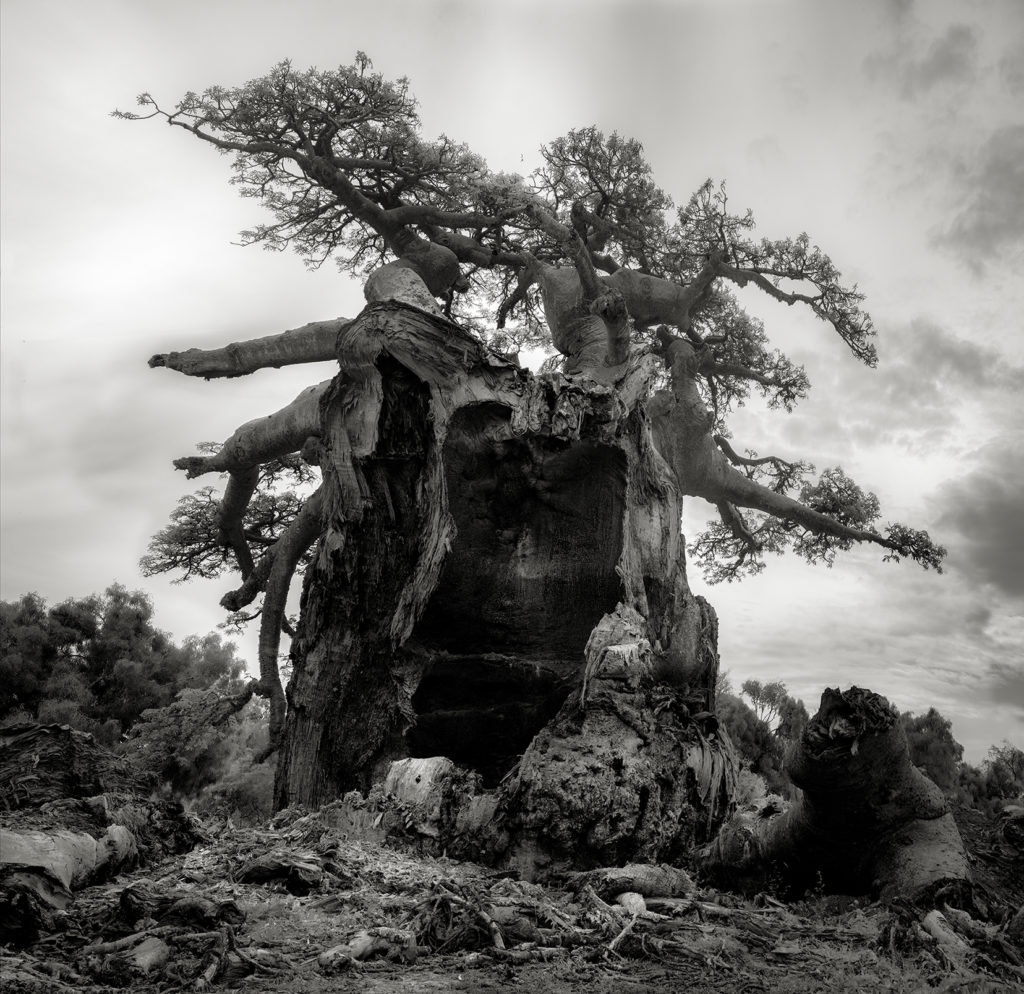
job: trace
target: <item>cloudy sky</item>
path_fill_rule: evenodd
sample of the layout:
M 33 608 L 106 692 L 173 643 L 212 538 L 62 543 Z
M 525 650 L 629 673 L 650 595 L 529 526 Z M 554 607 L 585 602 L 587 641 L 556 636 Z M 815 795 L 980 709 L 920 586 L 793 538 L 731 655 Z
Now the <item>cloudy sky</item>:
M 259 208 L 228 187 L 228 161 L 178 130 L 110 118 L 145 89 L 167 104 L 191 88 L 242 83 L 288 57 L 298 66 L 335 67 L 364 49 L 387 76 L 409 76 L 428 136 L 444 132 L 475 147 L 495 169 L 530 171 L 541 143 L 591 122 L 641 140 L 661 185 L 680 203 L 708 176 L 726 180 L 732 205 L 752 208 L 762 234 L 776 238 L 805 230 L 864 291 L 879 333 L 880 368 L 859 366 L 821 323 L 755 296 L 744 297 L 780 346 L 808 367 L 812 396 L 790 416 L 749 407 L 734 422 L 737 444 L 845 470 L 880 497 L 884 518 L 926 528 L 950 551 L 943 576 L 881 562 L 878 550 L 857 550 L 828 570 L 778 559 L 757 579 L 706 590 L 721 615 L 721 656 L 733 679 L 781 679 L 812 708 L 824 686 L 870 686 L 907 711 L 939 707 L 974 762 L 996 741 L 1024 742 L 1024 423 L 1020 400 L 1024 363 L 1024 5 L 1017 0 L 674 2 L 292 1 L 158 0 L 2 0 L 2 591 L 5 600 L 34 589 L 52 602 L 100 590 L 113 580 L 153 593 L 159 625 L 178 637 L 209 631 L 222 619 L 216 602 L 230 581 L 176 585 L 140 576 L 136 561 L 188 485 L 170 464 L 199 441 L 224 439 L 240 423 L 283 405 L 330 368 L 262 372 L 245 380 L 205 383 L 145 366 L 153 352 L 224 343 L 359 311 L 361 288 L 329 269 L 307 273 L 297 256 L 236 247 L 237 232 L 259 219 Z

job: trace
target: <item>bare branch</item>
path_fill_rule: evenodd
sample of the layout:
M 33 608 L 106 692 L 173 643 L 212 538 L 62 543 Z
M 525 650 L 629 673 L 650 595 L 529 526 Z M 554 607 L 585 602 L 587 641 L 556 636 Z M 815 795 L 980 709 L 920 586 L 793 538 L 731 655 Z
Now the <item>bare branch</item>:
M 195 349 L 154 355 L 149 361 L 149 366 L 169 368 L 187 375 L 206 379 L 243 376 L 264 368 L 277 368 L 289 365 L 334 360 L 336 356 L 336 343 L 338 335 L 350 322 L 345 317 L 331 320 L 315 322 L 274 335 L 233 343 L 218 349 L 206 350 Z
M 751 531 L 745 519 L 735 506 L 726 501 L 718 501 L 715 506 L 724 525 L 729 528 L 733 536 L 742 543 L 746 552 L 755 553 L 761 548 L 754 535 Z
M 795 465 L 774 456 L 753 458 L 740 456 L 733 448 L 727 439 L 721 435 L 715 435 L 713 439 L 734 466 L 756 466 L 771 463 L 791 468 Z
M 498 308 L 496 318 L 496 325 L 499 330 L 504 328 L 508 315 L 517 304 L 525 300 L 530 287 L 535 283 L 534 271 L 525 266 L 519 273 L 515 287 L 510 295 L 503 300 Z
M 228 472 L 244 470 L 283 455 L 298 451 L 310 436 L 318 435 L 320 431 L 320 403 L 334 381 L 327 380 L 303 390 L 289 405 L 271 415 L 248 422 L 236 430 L 215 455 L 182 457 L 174 461 L 175 468 L 185 470 L 189 479 L 211 472 Z
M 764 373 L 737 363 L 717 361 L 709 354 L 701 360 L 701 372 L 713 375 L 736 377 L 756 382 L 765 387 L 777 388 L 783 391 L 795 390 L 802 390 L 803 384 L 798 380 L 782 378 L 774 375 L 768 375 Z
M 790 306 L 797 303 L 806 304 L 820 319 L 830 322 L 856 357 L 872 368 L 877 365 L 877 352 L 870 339 L 875 335 L 870 319 L 857 308 L 855 303 L 862 298 L 854 291 L 844 291 L 837 286 L 826 286 L 813 295 L 792 291 L 785 291 L 758 269 L 737 267 L 722 262 L 717 269 L 718 274 L 742 287 L 752 283 L 773 298 Z M 795 274 L 782 273 L 791 278 L 806 278 Z

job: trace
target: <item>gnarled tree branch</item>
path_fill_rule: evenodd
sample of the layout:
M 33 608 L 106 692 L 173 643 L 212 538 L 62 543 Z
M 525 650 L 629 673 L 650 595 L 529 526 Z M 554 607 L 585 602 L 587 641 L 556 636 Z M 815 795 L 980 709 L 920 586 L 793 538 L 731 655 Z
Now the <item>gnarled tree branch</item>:
M 259 466 L 252 466 L 231 472 L 221 505 L 218 526 L 218 535 L 222 544 L 231 548 L 235 554 L 237 564 L 243 579 L 247 578 L 253 573 L 254 563 L 243 525 L 244 516 L 250 500 L 259 483 Z
M 202 377 L 206 379 L 243 376 L 264 368 L 276 368 L 289 365 L 334 360 L 336 356 L 336 343 L 338 335 L 350 322 L 345 317 L 315 322 L 274 335 L 233 343 L 218 349 L 204 350 L 198 349 L 154 355 L 149 361 L 149 366 L 169 368 L 189 376 Z
M 215 455 L 182 457 L 174 461 L 175 468 L 185 470 L 189 479 L 211 472 L 228 472 L 244 470 L 280 456 L 299 450 L 310 436 L 320 434 L 320 403 L 334 381 L 328 380 L 304 389 L 290 404 L 271 415 L 250 421 L 236 430 Z
M 257 759 L 262 762 L 279 747 L 283 733 L 286 704 L 277 663 L 282 625 L 284 619 L 290 583 L 296 567 L 302 557 L 321 534 L 323 507 L 322 488 L 318 488 L 306 502 L 299 514 L 282 534 L 273 548 L 264 558 L 268 564 L 259 639 L 259 658 L 260 680 L 257 693 L 270 701 L 270 733 L 268 746 Z
M 665 360 L 671 372 L 671 391 L 662 391 L 653 398 L 650 407 L 655 443 L 675 473 L 680 490 L 687 495 L 700 497 L 716 505 L 724 504 L 753 509 L 800 527 L 817 536 L 826 536 L 844 543 L 871 542 L 889 550 L 888 558 L 910 557 L 926 568 L 939 569 L 945 550 L 932 544 L 926 533 L 911 530 L 899 525 L 890 526 L 885 536 L 870 528 L 856 527 L 762 484 L 733 465 L 739 458 L 734 451 L 731 456 L 720 447 L 712 433 L 714 418 L 706 408 L 696 383 L 702 364 L 701 353 L 688 342 L 662 331 Z M 723 519 L 731 529 L 734 521 Z

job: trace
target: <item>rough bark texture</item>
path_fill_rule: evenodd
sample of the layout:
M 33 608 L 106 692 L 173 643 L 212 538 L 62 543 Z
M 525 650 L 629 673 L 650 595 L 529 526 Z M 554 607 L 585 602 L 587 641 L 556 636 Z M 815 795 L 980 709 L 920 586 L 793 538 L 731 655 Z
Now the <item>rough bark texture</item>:
M 491 353 L 441 312 L 434 297 L 452 283 L 451 252 L 423 253 L 412 243 L 366 281 L 367 308 L 353 321 L 309 328 L 223 350 L 156 357 L 155 362 L 195 375 L 234 375 L 253 366 L 322 358 L 332 342 L 340 371 L 272 416 L 241 426 L 215 455 L 176 461 L 191 477 L 218 470 L 232 475 L 220 522 L 222 541 L 238 546 L 242 510 L 258 463 L 299 450 L 322 470 L 322 486 L 276 546 L 257 563 L 239 556 L 245 583 L 224 602 L 243 605 L 265 586 L 259 691 L 273 702 L 271 749 L 278 748 L 276 804 L 319 806 L 355 789 L 368 793 L 394 769 L 412 770 L 433 812 L 424 821 L 445 851 L 511 866 L 528 879 L 545 872 L 677 859 L 713 837 L 730 811 L 737 762 L 712 713 L 718 665 L 716 616 L 688 587 L 680 523 L 683 495 L 703 496 L 740 521 L 736 507 L 752 507 L 842 540 L 894 542 L 847 525 L 767 488 L 736 468 L 745 461 L 713 433 L 714 419 L 697 384 L 712 360 L 688 322 L 689 310 L 714 276 L 717 255 L 685 289 L 629 275 L 599 278 L 577 233 L 554 225 L 574 266 L 554 266 L 526 257 L 528 274 L 539 283 L 552 343 L 565 357 L 564 372 L 537 376 Z M 776 871 L 793 884 L 929 897 L 967 893 L 967 864 L 940 794 L 910 766 L 897 716 L 880 697 L 856 690 L 828 693 L 791 766 L 805 798 L 783 816 L 735 822 L 718 837 L 708 866 L 735 882 L 765 886 Z M 293 675 L 283 698 L 276 667 L 280 625 L 294 564 L 317 534 L 320 542 L 305 576 L 300 622 L 291 648 Z M 658 329 L 659 350 L 631 349 L 632 321 L 672 320 L 683 337 Z M 668 388 L 653 392 L 667 369 Z M 395 768 L 406 758 L 427 764 Z
M 489 355 L 468 334 L 407 296 L 409 271 L 384 269 L 374 281 L 371 305 L 338 336 L 339 374 L 322 399 L 318 429 L 326 531 L 305 581 L 276 789 L 278 805 L 321 804 L 353 788 L 367 790 L 396 758 L 444 754 L 480 774 L 485 786 L 500 783 L 499 804 L 514 840 L 508 857 L 526 873 L 573 858 L 587 866 L 628 859 L 652 861 L 704 838 L 725 812 L 732 758 L 726 743 L 692 717 L 710 708 L 718 665 L 714 613 L 687 585 L 680 527 L 681 499 L 668 468 L 655 449 L 643 405 L 659 362 L 651 355 L 634 356 L 613 375 L 537 376 Z
M 924 903 L 963 903 L 970 898 L 970 873 L 962 841 L 941 790 L 911 764 L 899 713 L 877 694 L 854 687 L 845 692 L 825 690 L 820 708 L 785 760 L 791 778 L 803 790 L 802 798 L 785 812 L 739 817 L 722 831 L 709 851 L 707 868 L 723 880 L 748 888 L 762 889 L 774 879 L 796 889 L 822 885 L 831 892 L 855 894 L 869 893 L 887 900 L 897 895 Z
M 736 764 L 730 743 L 706 718 L 701 697 L 686 685 L 681 688 L 660 680 L 640 614 L 622 606 L 614 615 L 604 617 L 589 641 L 583 686 L 566 700 L 556 717 L 536 735 L 502 793 L 513 837 L 508 862 L 528 879 L 541 871 L 679 860 L 712 836 L 730 810 Z M 704 651 L 715 652 L 709 638 Z

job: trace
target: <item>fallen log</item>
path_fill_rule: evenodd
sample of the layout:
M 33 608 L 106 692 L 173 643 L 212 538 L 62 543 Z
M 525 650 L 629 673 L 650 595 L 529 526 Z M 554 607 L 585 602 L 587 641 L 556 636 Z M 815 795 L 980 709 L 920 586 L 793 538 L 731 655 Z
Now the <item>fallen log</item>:
M 166 889 L 150 881 L 141 880 L 122 890 L 119 900 L 119 915 L 124 921 L 133 926 L 144 920 L 152 920 L 161 925 L 171 925 L 205 930 L 218 929 L 226 925 L 239 925 L 245 920 L 246 914 L 233 899 L 216 900 L 199 891 L 179 889 Z
M 624 893 L 638 893 L 645 897 L 675 897 L 691 894 L 697 889 L 690 876 L 685 870 L 667 865 L 629 864 L 621 867 L 603 868 L 565 875 L 572 888 L 581 889 L 589 884 L 602 899 L 614 898 Z
M 787 755 L 785 764 L 793 783 L 802 788 L 803 796 L 785 811 L 760 814 L 745 813 L 734 818 L 704 852 L 704 870 L 714 881 L 746 891 L 765 890 L 781 883 L 792 893 L 819 886 L 832 893 L 871 894 L 886 900 L 899 896 L 924 905 L 970 903 L 971 879 L 962 840 L 941 790 L 912 765 L 898 712 L 881 696 L 855 686 L 845 692 L 829 689 L 822 694 L 821 707 Z
M 0 942 L 23 946 L 34 942 L 42 929 L 52 927 L 54 914 L 65 909 L 71 903 L 73 891 L 117 872 L 137 859 L 138 854 L 134 835 L 122 826 L 112 825 L 100 839 L 87 833 L 57 830 L 50 832 L 19 832 L 0 829 Z
M 111 877 L 139 862 L 190 849 L 201 836 L 196 822 L 186 814 L 179 802 L 152 796 L 157 777 L 139 770 L 96 743 L 91 735 L 57 724 L 20 723 L 0 729 L 0 801 L 6 809 L 0 837 L 0 941 L 25 947 L 53 928 L 58 914 L 70 906 L 74 891 Z

